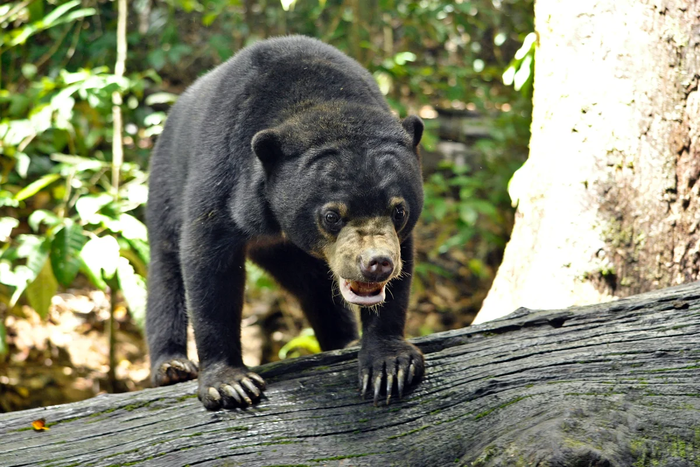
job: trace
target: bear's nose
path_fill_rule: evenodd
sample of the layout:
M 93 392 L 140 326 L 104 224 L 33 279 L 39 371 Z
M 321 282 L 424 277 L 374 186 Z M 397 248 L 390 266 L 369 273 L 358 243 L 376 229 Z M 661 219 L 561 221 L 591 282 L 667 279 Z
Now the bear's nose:
M 382 282 L 388 279 L 394 270 L 394 264 L 392 260 L 389 256 L 380 254 L 375 254 L 369 255 L 367 259 L 360 257 L 360 269 L 363 276 L 370 282 Z

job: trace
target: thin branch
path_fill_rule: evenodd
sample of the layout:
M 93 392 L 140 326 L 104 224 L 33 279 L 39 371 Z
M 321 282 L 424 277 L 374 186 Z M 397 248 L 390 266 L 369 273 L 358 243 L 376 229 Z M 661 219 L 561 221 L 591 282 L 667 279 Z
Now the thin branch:
M 121 108 L 122 100 L 121 92 L 117 90 L 112 94 L 113 110 L 113 123 L 112 192 L 115 201 L 119 200 L 119 188 L 120 170 L 123 160 L 123 148 L 122 133 L 123 129 Z M 116 352 L 115 313 L 117 302 L 118 283 L 115 276 L 109 283 L 111 305 L 109 323 L 109 365 L 108 378 L 110 391 L 115 391 L 116 385 Z M 118 79 L 124 76 L 127 51 L 126 29 L 127 17 L 127 0 L 118 0 L 117 48 L 117 57 L 115 67 L 115 75 Z
M 116 201 L 118 197 L 120 170 L 123 160 L 122 121 L 122 115 L 121 111 L 122 97 L 120 91 L 116 91 L 112 94 L 113 108 L 113 142 L 112 147 L 113 151 L 112 164 L 112 193 Z M 127 4 L 126 0 L 118 0 L 117 50 L 117 57 L 115 67 L 115 76 L 119 78 L 124 76 L 127 51 L 126 29 L 127 17 Z
M 78 42 L 80 38 L 80 34 L 86 17 L 82 17 L 79 22 L 77 27 L 75 28 L 73 36 L 72 41 L 65 55 L 60 68 L 65 68 L 73 56 L 75 52 Z
M 40 67 L 53 56 L 61 45 L 68 34 L 73 27 L 75 23 L 70 23 L 61 35 L 59 39 L 54 41 L 54 43 L 50 49 L 39 59 L 35 65 L 38 69 Z

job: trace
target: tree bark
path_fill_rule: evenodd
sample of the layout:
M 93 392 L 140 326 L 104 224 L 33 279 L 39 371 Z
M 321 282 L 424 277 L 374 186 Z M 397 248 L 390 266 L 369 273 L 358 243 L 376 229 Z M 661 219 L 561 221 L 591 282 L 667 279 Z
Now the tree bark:
M 596 302 L 699 279 L 700 262 L 700 91 L 700 2 L 685 0 L 601 0 L 595 1 L 537 0 L 535 6 L 536 28 L 539 38 L 536 60 L 534 104 L 530 158 L 511 181 L 511 197 L 518 206 L 514 230 L 502 264 L 476 323 L 501 316 L 517 304 L 537 308 L 553 308 Z
M 494 466 L 517 465 L 558 466 L 690 466 L 700 464 L 700 282 L 599 305 L 551 311 L 519 309 L 506 319 L 413 340 L 426 354 L 427 378 L 401 401 L 377 407 L 357 396 L 356 348 L 266 365 L 256 370 L 268 380 L 267 398 L 249 410 L 207 412 L 195 397 L 196 381 L 126 394 L 106 395 L 77 403 L 0 415 L 0 466 L 134 465 L 163 466 L 196 465 L 266 466 L 274 465 L 345 466 Z M 31 422 L 44 417 L 50 430 L 33 432 Z

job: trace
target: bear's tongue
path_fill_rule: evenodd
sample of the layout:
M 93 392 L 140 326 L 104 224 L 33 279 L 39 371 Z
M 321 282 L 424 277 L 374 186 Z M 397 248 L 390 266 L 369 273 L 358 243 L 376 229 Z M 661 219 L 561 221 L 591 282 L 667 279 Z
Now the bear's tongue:
M 376 295 L 381 292 L 382 284 L 378 283 L 364 282 L 354 281 L 350 281 L 350 288 L 352 291 L 354 293 L 361 296 L 367 296 Z
M 347 302 L 364 306 L 371 306 L 382 302 L 385 298 L 385 283 L 379 283 L 365 282 L 341 279 L 341 293 Z

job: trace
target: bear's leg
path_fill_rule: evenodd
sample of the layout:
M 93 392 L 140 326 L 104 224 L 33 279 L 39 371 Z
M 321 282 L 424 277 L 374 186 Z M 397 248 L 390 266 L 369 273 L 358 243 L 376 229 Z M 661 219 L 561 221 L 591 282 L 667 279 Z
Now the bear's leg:
M 185 220 L 181 247 L 183 276 L 187 293 L 187 304 L 193 324 L 200 364 L 198 397 L 207 409 L 232 408 L 249 406 L 260 400 L 266 383 L 260 376 L 250 371 L 243 363 L 241 351 L 240 326 L 245 278 L 245 235 L 219 218 L 216 211 L 210 211 L 207 215 L 195 217 L 195 221 Z
M 369 389 L 373 389 L 375 406 L 381 393 L 385 393 L 388 405 L 394 386 L 400 399 L 406 387 L 418 382 L 422 378 L 424 371 L 424 358 L 422 352 L 415 346 L 404 339 L 404 330 L 410 291 L 410 286 L 413 269 L 413 250 L 412 237 L 408 237 L 401 245 L 401 258 L 403 262 L 402 275 L 388 283 L 386 301 L 376 307 L 360 309 L 363 331 L 360 351 L 358 356 L 360 388 L 363 398 Z
M 313 329 L 323 351 L 343 348 L 359 338 L 355 317 L 337 290 L 325 261 L 315 258 L 292 244 L 277 244 L 275 245 L 248 249 L 250 258 L 274 277 L 280 285 L 297 297 Z
M 184 300 L 184 288 L 180 270 L 180 264 L 177 251 L 168 251 L 160 245 L 161 241 L 153 240 L 151 246 L 151 258 L 149 270 L 147 312 L 146 317 L 146 332 L 151 364 L 151 378 L 154 386 L 161 386 L 189 380 L 196 378 L 198 371 L 196 364 L 187 358 L 187 328 L 188 320 Z

